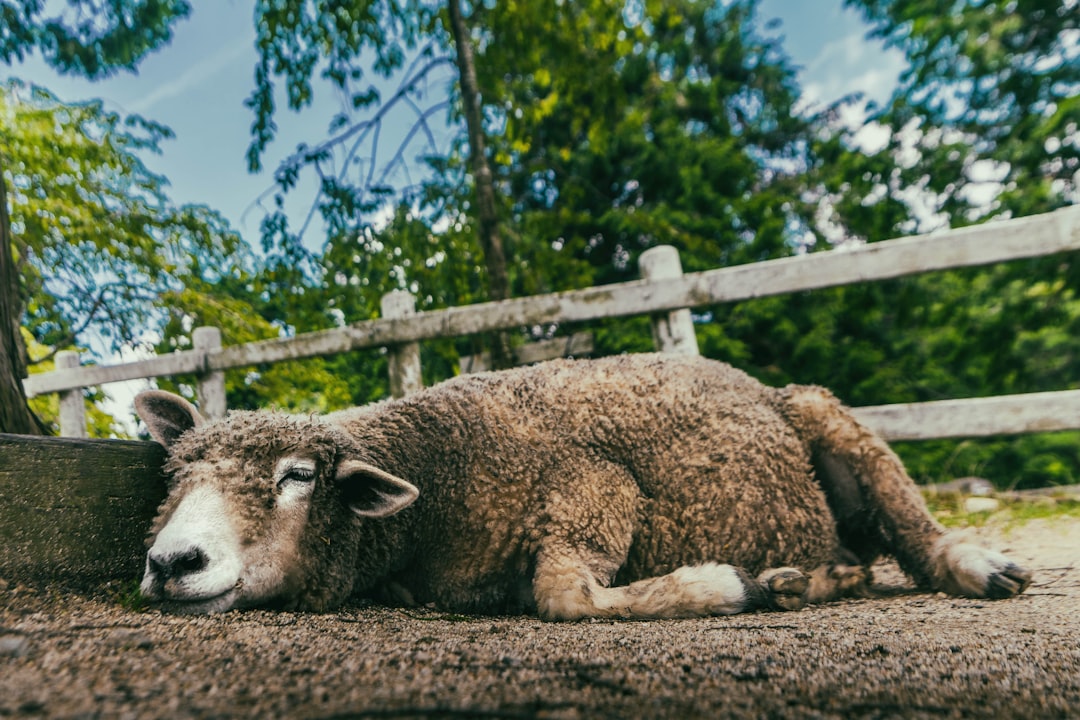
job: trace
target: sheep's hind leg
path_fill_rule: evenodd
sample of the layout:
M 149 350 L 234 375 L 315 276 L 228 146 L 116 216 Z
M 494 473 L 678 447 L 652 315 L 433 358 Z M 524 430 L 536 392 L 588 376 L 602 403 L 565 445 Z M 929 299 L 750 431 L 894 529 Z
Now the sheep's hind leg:
M 930 515 L 918 489 L 891 448 L 877 435 L 862 425 L 829 393 L 821 388 L 790 386 L 782 391 L 787 416 L 814 448 L 815 466 L 838 524 L 841 539 L 852 543 L 848 546 L 859 550 L 860 560 L 869 563 L 881 550 L 895 556 L 901 567 L 921 586 L 969 597 L 1004 598 L 1023 592 L 1031 582 L 1031 573 L 999 553 L 962 542 L 947 533 Z
M 810 580 L 794 568 L 772 569 L 755 579 L 740 568 L 716 563 L 682 567 L 666 575 L 636 581 L 625 586 L 608 587 L 601 584 L 585 563 L 565 558 L 560 560 L 549 559 L 538 562 L 534 583 L 534 594 L 541 617 L 548 620 L 573 620 L 594 617 L 636 619 L 679 618 L 734 614 L 758 609 L 797 610 L 803 607 Z

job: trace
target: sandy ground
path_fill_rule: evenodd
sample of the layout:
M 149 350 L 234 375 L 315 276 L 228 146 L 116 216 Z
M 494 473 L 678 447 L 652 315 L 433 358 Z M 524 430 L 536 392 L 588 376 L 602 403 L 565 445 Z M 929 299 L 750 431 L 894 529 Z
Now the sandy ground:
M 0 717 L 115 718 L 293 717 L 298 718 L 552 718 L 723 717 L 786 718 L 981 717 L 1080 718 L 1080 519 L 1063 518 L 1010 527 L 995 525 L 968 531 L 1036 571 L 1036 584 L 1022 597 L 995 603 L 908 592 L 885 598 L 816 606 L 797 613 L 762 613 L 687 621 L 546 624 L 529 617 L 466 617 L 359 605 L 326 615 L 254 611 L 186 618 L 130 609 L 101 593 L 94 596 L 0 582 Z M 905 581 L 893 567 L 877 570 L 878 579 L 896 587 Z

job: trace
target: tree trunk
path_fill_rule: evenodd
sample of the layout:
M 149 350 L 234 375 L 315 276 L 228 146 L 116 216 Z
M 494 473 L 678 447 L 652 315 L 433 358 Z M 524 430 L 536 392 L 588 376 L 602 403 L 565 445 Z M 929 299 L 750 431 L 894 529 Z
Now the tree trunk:
M 476 214 L 479 230 L 479 240 L 488 275 L 489 297 L 493 300 L 502 300 L 510 298 L 510 291 L 505 254 L 500 234 L 493 175 L 486 153 L 486 144 L 482 121 L 481 102 L 473 52 L 468 28 L 461 13 L 460 0 L 448 0 L 448 8 L 456 52 L 456 63 L 459 71 L 464 115 L 470 151 L 470 158 L 475 184 Z M 495 369 L 510 366 L 512 357 L 508 334 L 498 332 L 491 347 L 492 365 Z
M 12 242 L 3 169 L 3 159 L 0 155 L 0 432 L 37 435 L 44 434 L 43 428 L 28 407 L 21 380 L 26 376 L 26 364 L 20 330 L 21 303 L 19 295 L 20 284 L 12 252 Z

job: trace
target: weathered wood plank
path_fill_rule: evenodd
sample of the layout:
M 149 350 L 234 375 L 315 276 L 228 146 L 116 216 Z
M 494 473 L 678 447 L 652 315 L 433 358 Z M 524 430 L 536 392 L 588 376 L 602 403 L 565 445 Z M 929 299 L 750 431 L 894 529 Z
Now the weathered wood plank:
M 563 357 L 587 355 L 594 351 L 594 338 L 592 333 L 585 333 L 576 333 L 566 337 L 559 337 L 547 340 L 532 342 L 513 348 L 515 365 L 525 365 Z M 485 352 L 478 355 L 464 356 L 460 358 L 460 372 L 464 374 L 481 372 L 490 369 L 490 353 Z
M 176 352 L 136 361 L 105 366 L 99 365 L 52 371 L 33 375 L 23 380 L 24 389 L 28 397 L 71 389 L 145 378 L 192 373 L 200 374 L 224 368 L 210 367 L 207 354 L 202 351 L 189 350 Z
M 664 313 L 653 313 L 651 319 L 653 347 L 660 352 L 696 356 L 700 354 L 691 312 L 687 307 Z M 669 245 L 661 245 L 646 250 L 639 258 L 639 266 L 642 279 L 649 281 L 677 278 L 684 276 L 677 248 Z
M 861 407 L 854 409 L 854 416 L 890 441 L 978 437 L 1080 429 L 1080 390 L 1022 394 L 982 398 L 959 399 L 920 403 Z
M 151 442 L 34 437 L 0 434 L 0 578 L 26 580 L 59 580 L 85 585 L 140 576 L 144 560 L 144 539 L 165 492 L 165 481 L 160 469 L 165 457 L 162 446 Z
M 401 318 L 369 320 L 344 327 L 225 348 L 206 355 L 189 351 L 107 368 L 83 368 L 36 375 L 23 382 L 28 396 L 122 380 L 187 372 L 202 372 L 341 353 L 359 349 L 386 346 L 441 337 L 454 337 L 530 325 L 640 315 L 874 280 L 888 279 L 935 270 L 990 264 L 1080 249 L 1080 207 L 1070 207 L 1050 213 L 926 235 L 884 241 L 846 250 L 838 250 L 712 270 L 654 282 L 636 281 L 561 293 L 444 309 Z
M 329 354 L 424 339 L 461 336 L 528 325 L 591 320 L 606 317 L 632 316 L 875 280 L 894 278 L 934 270 L 987 264 L 1080 249 L 1080 208 L 1068 208 L 1051 213 L 934 234 L 885 241 L 855 248 L 780 259 L 689 274 L 679 278 L 652 282 L 638 281 L 594 287 L 581 290 L 445 309 L 399 319 L 367 321 L 336 329 L 230 347 L 209 359 L 212 366 L 230 367 Z
M 401 398 L 416 392 L 423 388 L 423 379 L 419 344 L 415 342 L 389 347 L 388 358 L 389 387 L 392 397 Z M 380 304 L 381 313 L 384 318 L 395 318 L 412 316 L 416 313 L 414 296 L 406 290 L 395 290 L 383 296 Z
M 196 395 L 198 399 L 199 408 L 203 415 L 209 418 L 219 418 L 224 416 L 227 410 L 226 385 L 224 372 L 219 369 L 198 375 Z M 221 330 L 216 327 L 196 327 L 192 332 L 192 341 L 196 352 L 210 353 L 222 347 Z

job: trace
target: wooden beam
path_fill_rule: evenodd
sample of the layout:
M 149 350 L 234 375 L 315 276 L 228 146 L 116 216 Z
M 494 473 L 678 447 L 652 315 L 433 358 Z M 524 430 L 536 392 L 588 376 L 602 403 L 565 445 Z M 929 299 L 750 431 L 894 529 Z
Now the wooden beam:
M 176 352 L 136 361 L 107 366 L 93 365 L 32 375 L 22 381 L 28 397 L 72 389 L 145 378 L 193 373 L 202 374 L 221 368 L 210 367 L 206 352 L 190 350 Z
M 165 454 L 160 444 L 148 442 L 33 437 L 0 433 L 0 578 L 25 581 L 58 580 L 84 587 L 110 580 L 137 578 L 142 572 L 145 550 L 144 540 L 159 504 L 164 499 L 166 486 L 161 470 Z
M 526 365 L 562 357 L 589 355 L 594 351 L 594 338 L 592 333 L 584 332 L 561 337 L 527 343 L 513 348 L 515 365 Z M 461 357 L 459 365 L 461 375 L 490 370 L 490 353 L 485 352 L 480 354 Z
M 1080 429 L 1080 390 L 1072 390 L 980 398 L 958 399 L 919 403 L 861 407 L 854 409 L 855 417 L 890 441 L 937 439 L 992 436 Z
M 898 277 L 936 270 L 974 266 L 1080 250 L 1080 207 L 1069 207 L 1054 212 L 925 235 L 884 241 L 863 246 L 717 269 L 654 282 L 638 281 L 594 287 L 580 290 L 444 309 L 400 318 L 364 321 L 343 327 L 229 347 L 207 354 L 188 351 L 110 367 L 83 368 L 38 374 L 23 381 L 28 396 L 136 378 L 244 367 L 444 337 L 455 337 L 530 325 L 586 321 L 600 318 L 632 316 Z
M 1051 213 L 920 236 L 884 241 L 846 250 L 837 250 L 718 269 L 655 282 L 634 281 L 554 294 L 450 308 L 394 320 L 372 320 L 330 330 L 230 347 L 210 359 L 211 366 L 231 367 L 330 354 L 371 347 L 443 337 L 454 337 L 522 326 L 639 315 L 876 280 L 889 279 L 928 271 L 988 264 L 1080 249 L 1080 207 L 1070 207 Z

